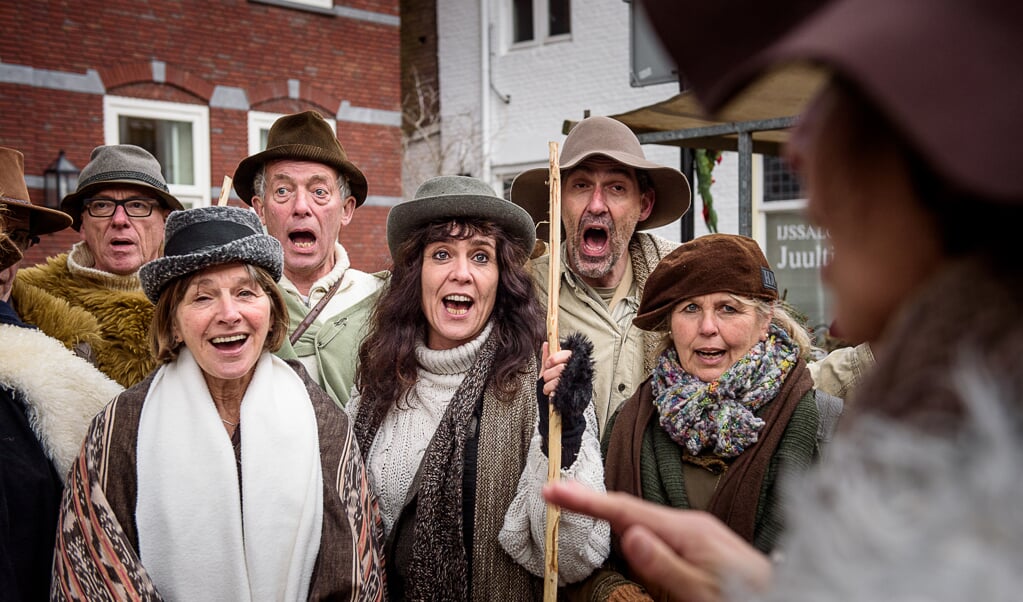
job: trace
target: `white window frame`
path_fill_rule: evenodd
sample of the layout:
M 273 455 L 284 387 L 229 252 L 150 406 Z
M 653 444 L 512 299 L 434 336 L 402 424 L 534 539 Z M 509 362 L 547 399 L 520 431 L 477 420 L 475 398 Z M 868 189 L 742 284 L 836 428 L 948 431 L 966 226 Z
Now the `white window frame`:
M 334 0 L 286 0 L 290 3 L 295 4 L 299 4 L 317 8 L 331 10 L 334 6 Z
M 270 129 L 274 122 L 285 114 L 257 111 L 248 111 L 248 154 L 252 155 L 264 150 L 261 145 L 261 131 Z M 336 120 L 332 119 L 325 119 L 336 136 L 337 131 Z
M 513 19 L 514 11 L 513 0 L 509 0 L 504 5 L 507 12 L 507 32 L 509 43 L 509 48 L 514 49 L 530 47 L 549 43 L 570 40 L 572 36 L 572 29 L 571 24 L 568 33 L 553 35 L 549 35 L 549 26 L 550 0 L 532 0 L 533 8 L 533 22 L 534 40 L 514 41 Z M 570 24 L 572 23 L 571 17 L 573 1 L 569 0 L 569 14 Z
M 119 116 L 126 116 L 188 122 L 192 125 L 193 162 L 194 185 L 187 185 L 168 183 L 170 192 L 187 207 L 203 207 L 211 205 L 210 145 L 209 108 L 204 105 L 159 101 L 109 95 L 104 97 L 104 138 L 107 145 L 120 144 L 119 134 Z

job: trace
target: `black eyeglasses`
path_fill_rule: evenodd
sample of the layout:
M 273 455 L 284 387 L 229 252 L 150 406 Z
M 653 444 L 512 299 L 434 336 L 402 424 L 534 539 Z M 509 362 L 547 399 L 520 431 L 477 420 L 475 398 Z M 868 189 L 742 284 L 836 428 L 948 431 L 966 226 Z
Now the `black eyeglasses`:
M 30 231 L 22 229 L 16 229 L 9 233 L 9 237 L 14 244 L 22 251 L 24 251 L 39 243 L 39 237 L 31 234 Z
M 121 200 L 99 197 L 84 201 L 85 208 L 90 216 L 100 218 L 110 217 L 114 215 L 118 206 L 123 207 L 127 216 L 135 218 L 142 218 L 150 216 L 159 202 L 149 198 L 129 198 Z

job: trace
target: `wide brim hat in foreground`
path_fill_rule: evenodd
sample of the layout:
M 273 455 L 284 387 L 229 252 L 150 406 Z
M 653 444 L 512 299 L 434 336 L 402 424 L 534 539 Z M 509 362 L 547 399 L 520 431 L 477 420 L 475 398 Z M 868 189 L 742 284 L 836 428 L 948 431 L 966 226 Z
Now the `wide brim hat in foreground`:
M 647 279 L 640 304 L 633 322 L 639 328 L 650 331 L 664 330 L 667 316 L 681 300 L 714 293 L 728 293 L 770 302 L 778 299 L 778 289 L 773 271 L 755 239 L 733 234 L 710 234 L 691 240 L 664 257 Z
M 1018 3 L 1005 0 L 797 0 L 784 6 L 748 0 L 724 3 L 665 0 L 649 0 L 645 4 L 664 42 L 704 105 L 713 113 L 726 112 L 734 105 L 755 101 L 755 92 L 781 77 L 769 77 L 810 64 L 822 65 L 856 85 L 933 169 L 964 190 L 992 200 L 1010 203 L 1023 202 L 1023 171 L 1019 167 L 1018 141 L 1023 137 L 1023 112 L 1019 107 L 1023 92 L 1023 11 Z M 730 31 L 728 41 L 720 39 L 720 31 Z
M 490 186 L 475 178 L 460 176 L 440 176 L 428 180 L 419 187 L 412 199 L 392 207 L 387 217 L 387 240 L 392 258 L 396 258 L 399 247 L 418 229 L 430 223 L 453 218 L 477 218 L 491 221 L 499 225 L 514 239 L 521 242 L 525 254 L 532 251 L 536 238 L 533 220 L 524 209 L 498 196 Z
M 145 294 L 153 303 L 157 302 L 161 293 L 171 281 L 213 266 L 239 262 L 265 268 L 276 282 L 281 278 L 283 265 L 283 249 L 278 240 L 264 233 L 260 221 L 253 211 L 232 206 L 212 206 L 171 213 L 166 222 L 164 256 L 144 264 L 140 269 L 139 275 Z
M 636 136 L 626 125 L 610 117 L 594 116 L 583 120 L 576 124 L 565 139 L 559 158 L 559 170 L 566 171 L 595 156 L 603 156 L 628 166 L 648 172 L 653 182 L 655 197 L 653 209 L 647 218 L 637 223 L 636 230 L 647 230 L 668 224 L 680 218 L 689 209 L 691 202 L 691 191 L 687 179 L 679 170 L 648 161 Z M 536 223 L 549 222 L 549 168 L 537 168 L 524 171 L 514 179 L 510 192 L 511 201 L 524 208 Z
M 10 148 L 0 147 L 0 204 L 4 205 L 9 212 L 27 211 L 29 219 L 29 230 L 32 235 L 39 235 L 53 233 L 64 229 L 71 225 L 73 219 L 65 213 L 52 209 L 35 205 L 31 202 L 28 190 L 24 178 L 24 158 L 21 152 Z
M 143 148 L 128 144 L 113 145 L 96 147 L 92 152 L 89 163 L 84 167 L 79 175 L 77 189 L 64 197 L 61 203 L 61 209 L 73 218 L 72 228 L 80 230 L 84 201 L 103 188 L 120 185 L 129 185 L 143 188 L 153 195 L 167 208 L 173 211 L 183 209 L 182 204 L 170 192 L 159 163 L 156 158 Z
M 234 173 L 234 188 L 242 201 L 251 205 L 254 194 L 254 179 L 258 171 L 268 162 L 276 160 L 299 160 L 316 162 L 331 166 L 346 177 L 357 207 L 364 203 L 367 195 L 367 182 L 364 175 L 355 164 L 348 160 L 347 154 L 327 122 L 320 114 L 314 111 L 305 112 L 284 116 L 276 120 L 269 130 L 266 149 L 242 160 Z

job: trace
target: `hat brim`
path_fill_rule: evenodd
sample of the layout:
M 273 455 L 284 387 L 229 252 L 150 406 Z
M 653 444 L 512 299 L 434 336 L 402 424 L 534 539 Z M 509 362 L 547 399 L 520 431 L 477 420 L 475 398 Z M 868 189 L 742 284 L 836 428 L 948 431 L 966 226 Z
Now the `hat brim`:
M 533 219 L 524 209 L 501 198 L 482 195 L 442 195 L 444 196 L 425 197 L 396 205 L 389 210 L 387 221 L 387 240 L 392 259 L 396 258 L 398 250 L 402 243 L 411 237 L 416 230 L 429 223 L 452 218 L 477 218 L 492 221 L 501 227 L 513 238 L 521 241 L 524 252 L 528 255 L 535 245 L 536 235 Z
M 240 199 L 250 206 L 255 192 L 253 186 L 256 173 L 268 162 L 276 160 L 301 160 L 317 162 L 331 166 L 345 176 L 351 189 L 351 194 L 356 198 L 356 208 L 365 202 L 368 189 L 366 178 L 354 163 L 346 160 L 339 161 L 336 156 L 316 146 L 297 144 L 288 144 L 274 147 L 252 155 L 242 160 L 236 169 L 233 181 L 234 188 Z
M 574 162 L 558 167 L 565 172 L 593 156 L 604 156 L 631 167 L 644 170 L 650 175 L 655 193 L 654 206 L 649 216 L 637 223 L 636 230 L 648 230 L 669 224 L 682 217 L 691 206 L 691 190 L 688 182 L 682 173 L 677 170 L 622 153 L 604 151 L 584 154 Z M 538 226 L 537 231 L 539 236 L 546 237 L 548 230 L 545 226 L 549 221 L 549 201 L 548 168 L 535 168 L 521 173 L 513 181 L 510 192 L 512 202 L 524 208 Z
M 167 256 L 155 259 L 140 267 L 139 276 L 144 293 L 155 304 L 166 287 L 174 280 L 210 267 L 236 262 L 254 265 L 266 269 L 276 282 L 281 278 L 283 250 L 279 241 L 264 234 L 254 234 L 213 248 L 183 255 Z
M 183 205 L 170 193 L 134 179 L 112 179 L 93 182 L 78 190 L 65 196 L 60 203 L 61 210 L 70 216 L 73 220 L 71 225 L 74 230 L 79 231 L 82 224 L 81 216 L 84 209 L 83 202 L 99 190 L 120 185 L 142 188 L 156 196 L 166 208 L 172 211 L 184 209 Z
M 9 211 L 27 211 L 29 218 L 29 230 L 33 236 L 53 233 L 63 230 L 72 224 L 72 217 L 64 212 L 36 205 L 23 200 L 0 196 L 0 205 L 4 205 Z

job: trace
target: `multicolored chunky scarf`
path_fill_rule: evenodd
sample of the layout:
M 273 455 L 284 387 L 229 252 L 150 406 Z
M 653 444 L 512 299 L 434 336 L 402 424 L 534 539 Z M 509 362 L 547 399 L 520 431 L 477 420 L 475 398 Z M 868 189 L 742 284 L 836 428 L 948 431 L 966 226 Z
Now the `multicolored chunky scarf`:
M 785 331 L 771 324 L 766 341 L 760 341 L 744 356 L 713 382 L 707 383 L 685 371 L 680 365 L 677 352 L 673 345 L 660 355 L 652 376 L 652 390 L 661 426 L 670 437 L 694 457 L 711 448 L 713 455 L 724 458 L 736 457 L 757 441 L 764 422 L 753 413 L 776 396 L 788 372 L 798 359 L 799 349 Z

